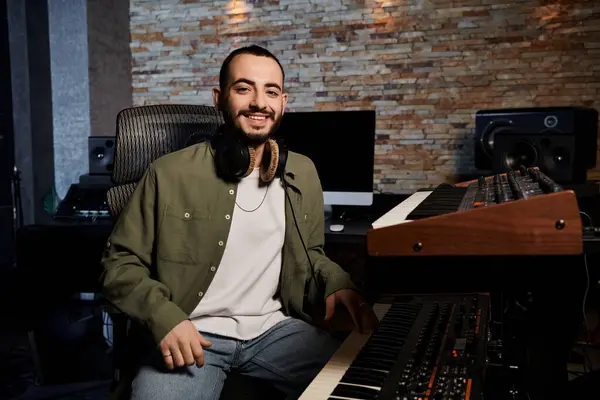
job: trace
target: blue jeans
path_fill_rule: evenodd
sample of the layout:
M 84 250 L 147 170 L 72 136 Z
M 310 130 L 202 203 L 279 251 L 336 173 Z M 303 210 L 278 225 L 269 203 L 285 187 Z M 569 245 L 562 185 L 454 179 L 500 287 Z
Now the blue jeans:
M 205 363 L 203 367 L 192 366 L 180 368 L 170 371 L 164 365 L 161 355 L 156 352 L 148 362 L 143 363 L 132 385 L 132 400 L 176 399 L 218 400 L 228 371 L 235 370 L 242 374 L 265 380 L 288 395 L 292 399 L 298 398 L 335 352 L 341 343 L 328 333 L 301 320 L 289 317 L 255 339 L 243 341 L 201 332 L 204 337 L 212 342 L 212 346 L 204 349 L 204 357 Z

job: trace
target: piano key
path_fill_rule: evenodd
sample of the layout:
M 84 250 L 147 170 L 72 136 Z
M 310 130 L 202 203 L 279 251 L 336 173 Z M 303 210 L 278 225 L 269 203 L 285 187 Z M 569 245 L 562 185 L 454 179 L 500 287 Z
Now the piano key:
M 372 357 L 363 357 L 359 359 L 358 358 L 350 365 L 351 367 L 369 369 L 379 369 L 385 371 L 389 371 L 393 367 L 395 359 L 391 361 L 387 360 L 383 360 L 379 358 L 375 357 L 371 358 Z
M 468 190 L 468 187 L 460 187 L 445 185 L 440 185 L 410 213 L 406 217 L 407 220 L 412 220 L 431 217 L 448 213 L 458 211 L 464 197 Z
M 403 346 L 394 346 L 394 347 L 382 345 L 371 345 L 368 347 L 365 346 L 359 355 L 360 357 L 369 355 L 373 354 L 378 355 L 382 353 L 384 357 L 390 359 L 390 356 L 385 356 L 385 354 L 397 354 L 402 347 Z
M 392 345 L 379 343 L 368 343 L 362 348 L 366 351 L 368 351 L 373 348 L 382 350 L 383 351 L 396 351 L 400 348 L 401 348 L 404 342 L 405 341 L 398 341 L 400 342 L 396 345 Z
M 350 367 L 342 378 L 340 383 L 346 383 L 363 385 L 368 386 L 381 388 L 388 374 L 384 371 L 376 370 L 362 370 L 358 368 Z
M 351 332 L 343 343 L 327 364 L 314 379 L 298 400 L 311 400 L 328 398 L 332 392 L 348 369 L 351 363 L 362 348 L 371 336 L 371 334 L 363 334 L 356 332 Z M 390 304 L 375 304 L 372 309 L 380 322 L 390 308 Z
M 400 335 L 404 335 L 408 333 L 409 331 L 410 330 L 404 327 L 400 328 L 393 326 L 383 326 L 381 329 L 381 333 L 390 334 L 394 334 L 396 337 Z
M 374 388 L 363 386 L 343 384 L 339 384 L 333 391 L 331 395 L 335 397 L 336 396 L 344 398 L 356 399 L 365 400 L 376 400 L 378 396 L 379 392 L 379 388 Z
M 393 225 L 402 223 L 409 222 L 406 217 L 422 202 L 434 191 L 420 191 L 416 192 L 403 201 L 398 205 L 392 209 L 372 223 L 373 230 L 375 229 Z
M 395 332 L 387 333 L 385 336 L 380 335 L 378 336 L 373 335 L 370 339 L 368 343 L 363 347 L 362 351 L 364 352 L 371 348 L 376 349 L 385 349 L 387 348 L 394 349 L 402 347 L 404 341 L 404 337 L 395 337 Z

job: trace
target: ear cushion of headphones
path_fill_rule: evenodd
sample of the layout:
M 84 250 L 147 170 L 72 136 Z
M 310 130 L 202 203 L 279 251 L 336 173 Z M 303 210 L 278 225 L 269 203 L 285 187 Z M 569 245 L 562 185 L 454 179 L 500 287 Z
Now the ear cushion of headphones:
M 277 176 L 282 177 L 284 173 L 288 154 L 286 148 L 283 143 L 270 139 L 265 144 L 260 173 L 262 182 L 269 182 Z
M 279 148 L 277 142 L 271 139 L 269 139 L 265 144 L 263 152 L 263 156 L 260 171 L 260 177 L 263 182 L 269 182 L 274 179 L 278 169 L 279 153 Z
M 240 141 L 228 138 L 221 134 L 214 138 L 215 156 L 215 160 L 218 174 L 224 178 L 230 180 L 234 180 L 242 178 L 249 175 L 253 171 L 256 157 L 254 149 L 244 144 Z

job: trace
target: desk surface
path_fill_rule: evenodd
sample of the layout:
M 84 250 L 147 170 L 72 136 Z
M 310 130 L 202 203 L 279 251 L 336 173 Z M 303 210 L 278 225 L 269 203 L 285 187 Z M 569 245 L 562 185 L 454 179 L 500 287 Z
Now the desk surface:
M 33 244 L 28 240 L 34 237 L 45 240 L 54 238 L 64 246 L 69 244 L 69 239 L 80 240 L 79 234 L 86 236 L 91 234 L 95 239 L 109 235 L 112 229 L 112 223 L 106 220 L 84 221 L 55 220 L 47 224 L 36 224 L 22 227 L 17 236 L 17 247 L 23 246 L 25 241 Z M 367 232 L 371 229 L 372 219 L 368 218 L 362 219 L 351 219 L 343 222 L 344 227 L 343 231 L 337 232 L 330 231 L 332 220 L 326 219 L 324 230 L 326 242 L 356 244 L 365 244 Z M 600 254 L 600 236 L 584 235 L 583 239 L 584 245 L 584 251 L 588 253 L 596 253 Z M 67 237 L 61 236 L 61 232 L 68 232 Z M 39 244 L 38 240 L 34 240 L 34 243 Z M 36 236 L 37 231 L 41 236 Z
M 326 241 L 339 243 L 346 242 L 363 243 L 365 242 L 367 233 L 371 226 L 372 221 L 369 219 L 360 219 L 345 221 L 342 223 L 344 227 L 343 231 L 338 232 L 334 232 L 329 229 L 332 224 L 332 221 L 328 219 L 325 222 L 325 233 Z

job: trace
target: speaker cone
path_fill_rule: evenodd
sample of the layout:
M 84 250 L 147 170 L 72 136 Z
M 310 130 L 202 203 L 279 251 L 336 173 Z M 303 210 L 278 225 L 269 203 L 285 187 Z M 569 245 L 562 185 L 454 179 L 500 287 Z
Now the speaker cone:
M 105 169 L 110 172 L 113 170 L 113 151 L 114 141 L 109 139 L 104 141 L 103 145 L 94 147 L 91 152 L 92 157 L 90 162 L 93 162 L 95 166 L 100 168 Z
M 489 158 L 493 158 L 495 138 L 497 135 L 505 133 L 513 133 L 515 129 L 511 126 L 511 122 L 506 120 L 498 120 L 489 124 L 483 132 L 480 138 L 480 145 L 483 151 Z
M 510 170 L 519 168 L 519 166 L 532 167 L 537 163 L 538 157 L 538 153 L 535 147 L 531 143 L 524 141 L 520 141 L 515 144 L 513 149 L 503 154 L 503 162 L 505 167 Z

